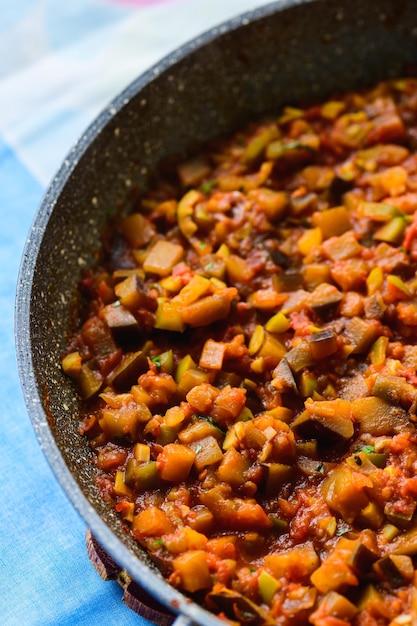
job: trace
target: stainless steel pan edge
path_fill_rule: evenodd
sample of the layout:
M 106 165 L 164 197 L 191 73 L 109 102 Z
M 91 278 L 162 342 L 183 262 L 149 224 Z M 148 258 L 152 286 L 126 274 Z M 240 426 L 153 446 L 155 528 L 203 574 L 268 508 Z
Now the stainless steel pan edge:
M 78 403 L 71 385 L 61 373 L 59 357 L 64 349 L 77 303 L 74 299 L 80 269 L 93 263 L 108 210 L 116 206 L 129 209 L 129 193 L 146 185 L 148 174 L 155 169 L 159 160 L 179 149 L 185 153 L 210 137 L 230 131 L 265 111 L 275 110 L 282 104 L 323 97 L 334 91 L 372 84 L 376 80 L 401 74 L 417 63 L 417 11 L 413 0 L 282 0 L 245 14 L 209 31 L 174 52 L 135 81 L 102 112 L 69 153 L 46 193 L 32 226 L 25 247 L 17 285 L 15 327 L 17 361 L 25 402 L 41 447 L 63 490 L 102 546 L 140 585 L 179 615 L 175 626 L 185 626 L 191 623 L 218 626 L 223 623 L 166 583 L 144 554 L 122 530 L 116 515 L 103 504 L 93 486 L 93 471 L 89 451 L 77 434 Z

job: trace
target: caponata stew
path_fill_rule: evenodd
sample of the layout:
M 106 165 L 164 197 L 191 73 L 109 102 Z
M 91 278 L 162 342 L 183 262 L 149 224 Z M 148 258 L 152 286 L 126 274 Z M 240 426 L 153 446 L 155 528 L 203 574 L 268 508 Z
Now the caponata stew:
M 157 184 L 139 199 L 131 215 L 115 220 L 106 235 L 99 268 L 85 272 L 79 285 L 87 305 L 84 320 L 61 363 L 64 371 L 75 380 L 85 404 L 80 429 L 94 451 L 98 489 L 109 505 L 115 508 L 128 532 L 145 548 L 170 583 L 228 622 L 247 625 L 410 626 L 417 621 L 417 217 L 417 80 L 405 79 L 385 82 L 365 92 L 344 94 L 314 106 L 284 108 L 277 116 L 251 124 L 232 136 L 212 143 L 194 158 L 165 169 Z

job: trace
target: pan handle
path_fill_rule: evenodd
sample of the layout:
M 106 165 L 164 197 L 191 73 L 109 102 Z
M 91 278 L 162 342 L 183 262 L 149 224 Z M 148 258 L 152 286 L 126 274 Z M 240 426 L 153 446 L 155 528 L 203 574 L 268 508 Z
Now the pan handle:
M 116 580 L 122 587 L 124 592 L 122 600 L 130 609 L 158 626 L 192 626 L 192 622 L 182 615 L 178 617 L 171 613 L 154 598 L 137 584 L 108 554 L 97 541 L 87 528 L 86 537 L 86 546 L 88 555 L 93 566 L 103 580 Z

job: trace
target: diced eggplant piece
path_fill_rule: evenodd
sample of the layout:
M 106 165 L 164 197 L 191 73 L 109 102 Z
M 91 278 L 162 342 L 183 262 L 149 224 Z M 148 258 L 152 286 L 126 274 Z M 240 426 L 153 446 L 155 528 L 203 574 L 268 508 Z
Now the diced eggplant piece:
M 357 605 L 359 610 L 361 611 L 372 605 L 374 602 L 381 603 L 381 595 L 373 584 L 368 584 L 365 588 L 363 592 L 360 596 Z
M 129 390 L 131 386 L 135 384 L 139 376 L 147 371 L 148 367 L 148 363 L 147 359 L 150 347 L 150 342 L 146 343 L 143 349 L 126 355 L 120 364 L 112 373 L 108 378 L 108 382 L 114 386 L 117 390 L 121 392 Z
M 392 435 L 400 432 L 407 428 L 410 424 L 406 411 L 399 406 L 395 406 L 380 397 L 375 395 L 356 399 L 351 402 L 352 415 L 359 425 L 359 433 L 365 432 L 377 437 Z M 377 391 L 382 388 L 378 383 Z
M 287 353 L 285 358 L 293 373 L 297 374 L 301 372 L 304 368 L 309 367 L 314 364 L 314 358 L 311 349 L 310 344 L 305 340 L 303 340 L 293 348 Z
M 297 385 L 295 380 L 293 374 L 286 357 L 283 357 L 280 362 L 275 369 L 273 373 L 273 377 L 272 384 L 275 388 L 282 392 L 292 391 L 298 393 Z
M 122 305 L 116 305 L 113 304 L 103 307 L 102 314 L 116 341 L 137 340 L 140 334 L 140 330 L 138 322 L 132 313 Z
M 278 249 L 277 250 L 273 249 L 268 251 L 274 264 L 284 269 L 286 269 L 291 266 L 291 258 L 286 254 L 282 252 Z
M 121 305 L 130 309 L 135 309 L 142 307 L 153 312 L 156 310 L 157 304 L 156 299 L 147 295 L 147 288 L 142 278 L 137 274 L 131 274 L 122 281 L 117 284 L 115 288 L 115 292 L 120 301 Z
M 417 528 L 412 528 L 399 535 L 392 543 L 393 548 L 392 553 L 395 554 L 409 555 L 412 556 L 417 555 Z
M 314 359 L 319 360 L 323 359 L 335 353 L 338 347 L 336 334 L 333 328 L 329 328 L 312 334 L 307 340 L 309 344 L 311 353 Z
M 323 319 L 332 314 L 338 306 L 342 300 L 343 294 L 335 287 L 327 283 L 322 283 L 316 287 L 316 288 L 310 295 L 308 302 L 309 306 Z
M 346 522 L 352 523 L 360 513 L 369 503 L 369 497 L 366 489 L 372 486 L 372 482 L 369 478 L 355 470 L 346 463 L 343 463 L 330 472 L 324 480 L 321 486 L 321 491 L 324 499 L 331 510 L 338 512 Z
M 353 422 L 350 416 L 350 403 L 337 398 L 337 400 L 325 402 L 315 402 L 298 416 L 291 425 L 292 430 L 302 437 L 308 439 L 313 439 L 317 438 L 319 442 L 324 442 L 328 439 L 328 443 L 336 441 L 347 441 L 353 436 L 354 432 Z
M 351 190 L 353 184 L 351 180 L 347 180 L 337 175 L 333 179 L 330 185 L 329 190 L 330 198 L 332 204 L 336 205 L 342 203 L 344 194 Z
M 365 298 L 364 301 L 365 315 L 366 319 L 381 319 L 383 316 L 387 307 L 380 293 L 375 293 Z
M 102 386 L 103 380 L 99 372 L 91 369 L 88 365 L 84 364 L 81 368 L 81 370 L 77 378 L 77 385 L 79 392 L 81 396 L 84 400 L 91 398 L 98 393 Z
M 112 334 L 109 330 L 109 328 L 107 324 L 97 316 L 92 316 L 82 325 L 82 337 L 83 341 L 90 349 L 93 354 L 99 357 L 111 354 L 117 350 Z
M 332 465 L 331 463 L 325 463 L 322 461 L 304 456 L 299 455 L 297 459 L 297 467 L 301 473 L 307 476 L 318 477 L 322 476 L 327 474 Z
M 348 564 L 355 572 L 361 578 L 365 577 L 370 571 L 374 563 L 377 561 L 378 557 L 375 553 L 358 540 L 351 542 L 351 552 L 346 561 Z
M 371 319 L 367 320 L 359 317 L 353 317 L 347 321 L 344 332 L 346 338 L 353 348 L 352 353 L 355 354 L 361 354 L 367 351 L 371 345 L 378 337 L 380 326 L 378 321 Z
M 276 287 L 278 291 L 283 292 L 291 292 L 297 290 L 303 286 L 303 275 L 297 270 L 288 270 L 281 274 L 276 277 Z
M 301 196 L 291 197 L 290 203 L 291 205 L 291 210 L 293 214 L 298 215 L 307 211 L 312 211 L 316 209 L 318 202 L 318 197 L 316 193 L 312 192 L 308 192 Z
M 244 596 L 236 591 L 225 588 L 218 591 L 213 591 L 208 594 L 209 599 L 219 610 L 224 612 L 227 617 L 232 620 L 237 621 L 244 626 L 274 626 L 276 622 L 266 611 Z
M 358 611 L 357 607 L 343 595 L 335 591 L 329 591 L 320 601 L 318 610 L 323 612 L 326 616 L 333 616 L 338 620 L 342 620 L 342 623 L 350 623 L 352 619 Z
M 406 409 L 410 408 L 411 405 L 417 401 L 417 390 L 414 386 L 407 382 L 405 378 L 398 376 L 377 375 L 372 391 L 373 395 L 395 406 L 401 406 Z
M 411 524 L 417 504 L 417 502 L 405 512 L 398 510 L 392 502 L 386 502 L 384 509 L 384 513 L 388 521 L 394 525 L 399 528 L 409 528 Z
M 412 580 L 414 573 L 414 568 L 411 556 L 391 554 L 392 555 L 387 555 L 377 561 L 374 565 L 374 570 L 378 577 L 379 578 L 388 582 L 391 587 L 396 588 L 404 585 L 408 583 Z
M 264 474 L 262 481 L 263 488 L 267 496 L 277 494 L 282 485 L 290 481 L 295 469 L 292 466 L 280 463 L 262 463 L 261 466 L 263 470 Z
M 313 439 L 308 441 L 297 441 L 295 445 L 296 445 L 297 454 L 303 456 L 307 457 L 310 459 L 316 459 L 318 452 L 318 446 L 316 440 Z

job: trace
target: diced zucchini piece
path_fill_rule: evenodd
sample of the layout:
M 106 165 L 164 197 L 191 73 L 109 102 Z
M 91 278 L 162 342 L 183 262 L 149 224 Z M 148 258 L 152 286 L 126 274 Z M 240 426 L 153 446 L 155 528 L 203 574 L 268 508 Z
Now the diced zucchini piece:
M 134 458 L 130 458 L 127 462 L 126 467 L 125 480 L 126 484 L 137 492 L 141 493 L 147 490 L 154 489 L 158 483 L 158 473 L 156 461 L 141 462 Z
M 263 600 L 266 604 L 270 604 L 276 591 L 281 588 L 281 583 L 275 578 L 265 570 L 262 570 L 258 580 L 259 592 Z
M 407 382 L 405 378 L 398 376 L 388 376 L 380 374 L 376 378 L 372 390 L 373 395 L 393 405 L 408 408 L 417 400 L 417 390 L 414 386 Z

